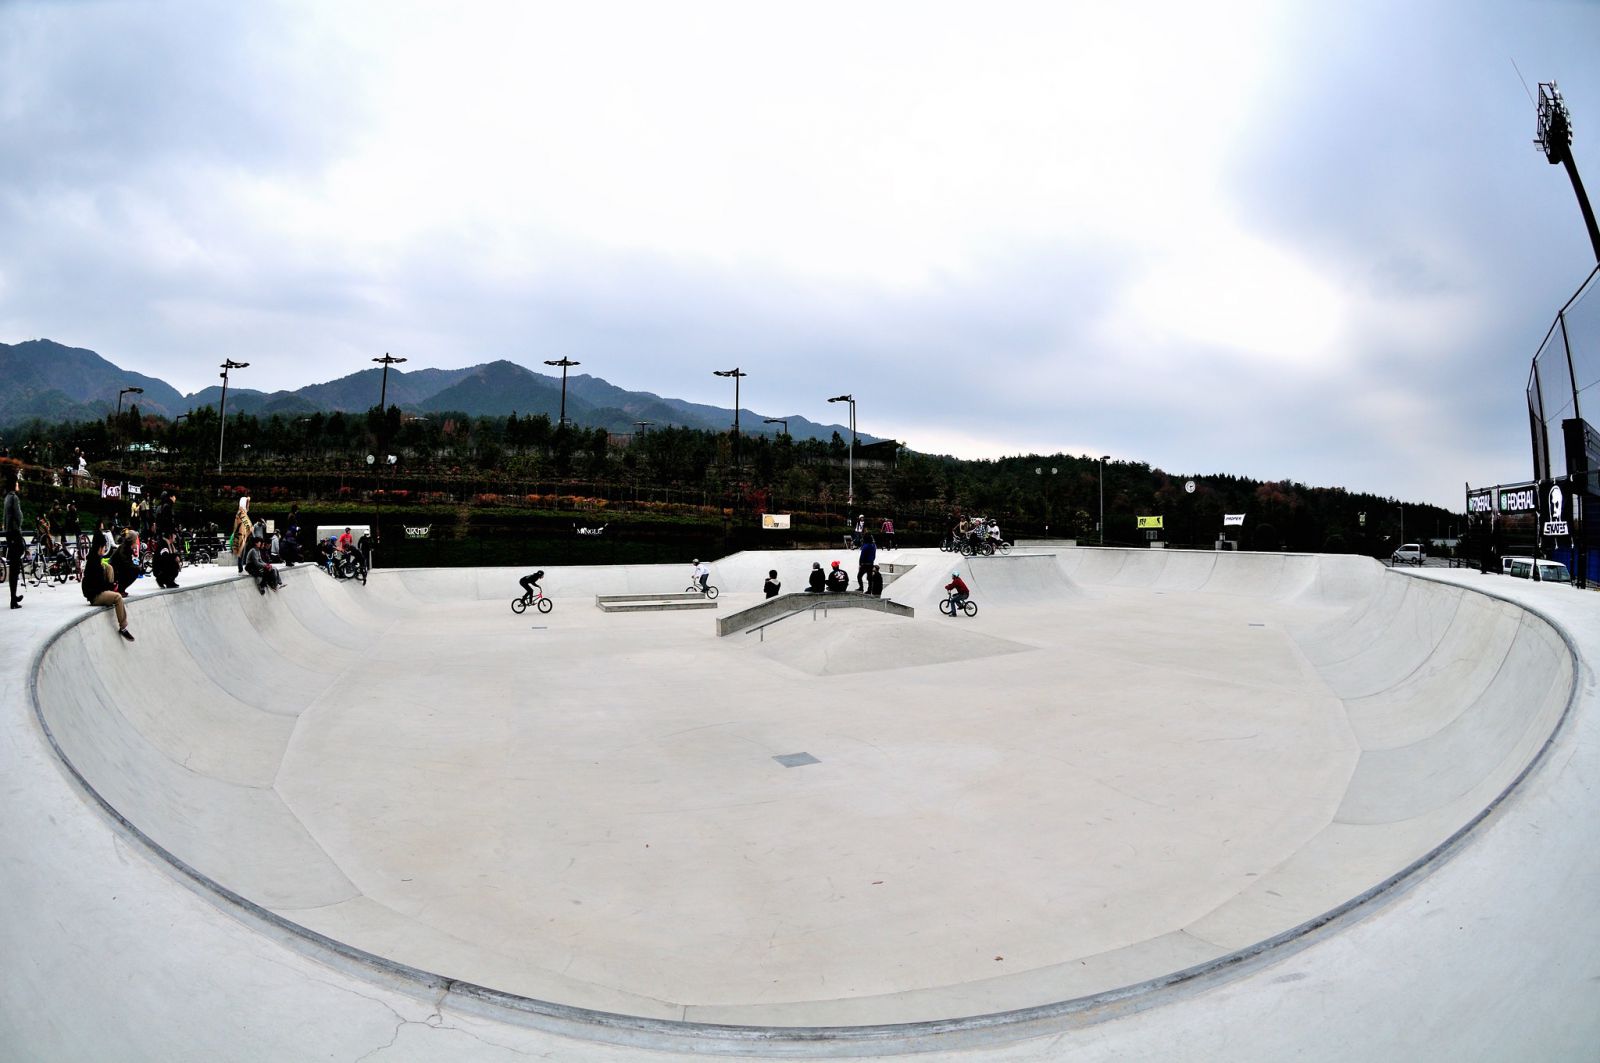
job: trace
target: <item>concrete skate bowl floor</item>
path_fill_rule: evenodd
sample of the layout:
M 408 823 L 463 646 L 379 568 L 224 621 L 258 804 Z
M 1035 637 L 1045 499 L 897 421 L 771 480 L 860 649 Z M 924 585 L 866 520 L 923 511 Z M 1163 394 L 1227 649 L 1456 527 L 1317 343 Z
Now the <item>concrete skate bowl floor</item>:
M 365 588 L 299 568 L 271 598 L 236 580 L 134 602 L 138 644 L 123 645 L 101 610 L 62 631 L 38 657 L 32 690 L 40 719 L 69 769 L 131 833 L 237 908 L 323 947 L 491 1008 L 600 1039 L 661 1038 L 706 1050 L 825 1052 L 824 1043 L 904 1045 L 921 1037 L 1004 1038 L 1074 1015 L 1243 967 L 1378 899 L 1393 883 L 1420 872 L 1516 783 L 1559 724 L 1574 686 L 1573 653 L 1544 620 L 1499 600 L 1340 557 L 1066 549 L 962 563 L 981 608 L 976 620 L 941 618 L 931 607 L 951 569 L 948 554 L 901 550 L 888 596 L 918 605 L 915 620 L 860 610 L 794 616 L 757 635 L 714 636 L 713 613 L 602 614 L 593 594 L 679 590 L 680 566 L 550 570 L 551 615 L 510 614 L 518 571 L 379 571 Z M 811 556 L 744 554 L 720 562 L 721 615 L 754 603 L 768 567 L 800 586 Z

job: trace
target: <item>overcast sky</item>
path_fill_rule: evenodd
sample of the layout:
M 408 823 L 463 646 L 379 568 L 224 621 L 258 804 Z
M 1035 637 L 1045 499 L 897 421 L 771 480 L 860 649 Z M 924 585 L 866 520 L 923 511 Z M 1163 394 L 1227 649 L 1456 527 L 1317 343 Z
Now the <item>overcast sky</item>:
M 1534 148 L 1535 110 L 1520 81 L 1558 80 L 1574 116 L 1577 163 L 1600 198 L 1600 3 L 804 3 L 45 3 L 0 1 L 0 343 L 49 337 L 192 391 L 213 383 L 223 356 L 253 362 L 233 382 L 268 390 L 338 378 L 391 351 L 417 368 L 568 357 L 619 386 L 731 407 L 732 391 L 712 370 L 743 367 L 742 403 L 762 413 L 839 420 L 827 396 L 853 392 L 861 430 L 924 450 L 978 457 L 1063 451 L 1147 462 L 1176 473 L 1227 473 L 1348 488 L 1462 508 L 1462 485 L 1517 481 L 1531 474 L 1523 392 L 1532 351 L 1595 261 L 1567 177 Z

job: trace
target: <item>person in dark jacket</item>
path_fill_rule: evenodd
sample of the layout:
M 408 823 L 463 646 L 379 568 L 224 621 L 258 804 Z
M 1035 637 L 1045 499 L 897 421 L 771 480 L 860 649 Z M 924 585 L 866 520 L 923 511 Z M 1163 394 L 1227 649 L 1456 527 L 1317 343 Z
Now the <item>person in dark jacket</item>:
M 807 589 L 807 593 L 823 593 L 826 588 L 826 579 L 819 562 L 814 562 L 809 577 Z
M 781 587 L 781 582 L 777 579 L 777 570 L 769 570 L 769 574 L 764 584 L 764 594 L 765 598 L 770 599 L 776 597 L 780 593 Z
M 872 534 L 864 534 L 860 548 L 857 575 L 857 591 L 864 591 L 866 578 L 870 573 L 874 565 L 877 549 Z
M 873 564 L 867 578 L 867 593 L 872 596 L 881 597 L 884 583 L 883 577 L 878 566 Z
M 833 561 L 827 579 L 827 588 L 830 593 L 840 593 L 847 592 L 849 587 L 849 576 L 840 566 L 839 561 Z
M 174 537 L 170 535 L 158 540 L 151 568 L 158 587 L 171 589 L 179 587 L 175 580 L 181 567 L 181 562 Z
M 25 544 L 23 529 L 23 513 L 18 492 L 18 475 L 16 469 L 8 466 L 4 471 L 4 484 L 6 491 L 4 499 L 4 520 L 3 527 L 5 542 L 6 560 L 9 567 L 10 608 L 20 609 L 24 596 L 18 593 L 18 582 L 21 571 Z
M 263 539 L 253 539 L 246 550 L 243 562 L 247 572 L 257 579 L 258 591 L 263 596 L 268 589 L 277 590 L 281 587 L 281 577 L 266 559 L 266 547 Z
M 127 627 L 127 615 L 123 597 L 117 590 L 110 563 L 104 556 L 104 543 L 97 537 L 91 546 L 80 587 L 85 598 L 91 605 L 114 608 L 120 636 L 129 642 L 134 641 L 134 637 Z
M 137 554 L 138 548 L 138 536 L 132 529 L 127 529 L 123 533 L 119 544 L 110 557 L 110 563 L 117 588 L 125 596 L 135 582 L 142 574 Z

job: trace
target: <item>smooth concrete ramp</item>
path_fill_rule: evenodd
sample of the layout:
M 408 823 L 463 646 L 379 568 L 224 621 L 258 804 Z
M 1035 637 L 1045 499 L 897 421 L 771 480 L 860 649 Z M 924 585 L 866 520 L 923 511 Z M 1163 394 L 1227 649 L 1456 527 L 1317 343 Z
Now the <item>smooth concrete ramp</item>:
M 1384 570 L 1364 559 L 1064 549 L 961 563 L 984 606 L 977 619 L 850 614 L 778 625 L 771 639 L 717 639 L 704 616 L 604 614 L 578 605 L 598 593 L 655 593 L 675 582 L 672 567 L 549 570 L 552 615 L 511 615 L 517 570 L 377 572 L 365 588 L 301 569 L 271 598 L 236 580 L 139 603 L 140 643 L 127 648 L 95 617 L 65 629 L 40 656 L 32 683 L 40 719 L 72 770 L 152 847 L 293 930 L 408 969 L 427 985 L 547 1017 L 557 1012 L 573 1035 L 615 1039 L 624 1028 L 700 1045 L 752 1029 L 745 1050 L 795 1052 L 828 1026 L 830 1044 L 864 1044 L 890 1024 L 899 1039 L 985 1043 L 1107 999 L 1157 1004 L 1174 983 L 1249 969 L 1426 870 L 1526 772 L 1564 714 L 1575 685 L 1570 647 L 1543 619 L 1504 602 Z M 756 553 L 721 562 L 730 607 L 754 605 L 768 567 L 801 580 L 813 557 Z M 950 554 L 900 550 L 897 590 L 928 597 L 949 578 Z

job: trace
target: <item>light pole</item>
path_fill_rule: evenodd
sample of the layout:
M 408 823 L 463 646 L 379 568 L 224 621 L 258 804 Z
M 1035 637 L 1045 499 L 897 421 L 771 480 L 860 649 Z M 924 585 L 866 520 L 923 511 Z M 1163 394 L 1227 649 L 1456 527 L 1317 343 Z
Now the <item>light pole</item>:
M 635 427 L 639 430 L 639 434 L 644 434 L 647 428 L 653 425 L 655 423 L 647 420 L 643 420 L 634 422 Z
M 783 427 L 783 435 L 789 436 L 788 422 L 788 418 L 764 418 L 764 423 L 780 423 Z
M 850 408 L 849 423 L 851 437 L 847 465 L 848 470 L 847 491 L 847 503 L 853 507 L 853 458 L 856 441 L 856 403 L 852 395 L 846 394 L 827 399 L 828 403 L 847 402 Z
M 1105 541 L 1104 532 L 1104 482 L 1105 462 L 1110 459 L 1108 454 L 1100 457 L 1100 468 L 1099 501 L 1100 515 L 1098 528 L 1099 532 L 1099 545 L 1103 546 Z
M 1035 467 L 1035 474 L 1040 477 L 1042 502 L 1044 513 L 1044 528 L 1047 538 L 1049 533 L 1048 514 L 1048 504 L 1047 481 L 1043 480 L 1044 467 Z M 1059 469 L 1055 467 L 1051 467 L 1049 471 L 1052 476 L 1058 475 Z
M 121 432 L 120 419 L 120 413 L 123 396 L 130 393 L 135 394 L 143 394 L 144 388 L 137 386 L 129 386 L 120 390 L 118 395 L 117 410 L 115 419 L 119 433 Z M 126 438 L 124 435 L 124 464 L 127 460 L 126 449 Z
M 390 365 L 405 363 L 407 359 L 403 357 L 395 357 L 386 352 L 381 358 L 373 358 L 372 361 L 383 365 L 382 385 L 380 391 L 380 414 L 386 414 L 386 392 L 387 376 Z
M 1537 136 L 1535 140 L 1551 165 L 1564 165 L 1577 199 L 1594 254 L 1600 261 L 1600 228 L 1577 170 L 1571 150 L 1572 130 L 1570 115 L 1556 82 L 1539 83 L 1539 100 L 1537 106 Z
M 222 473 L 225 432 L 225 425 L 226 399 L 230 370 L 248 367 L 250 363 L 244 362 L 236 362 L 227 358 L 221 365 L 222 392 L 220 403 L 219 428 L 218 475 Z
M 733 433 L 734 431 L 734 458 L 736 469 L 741 468 L 739 439 L 740 435 L 740 401 L 739 397 L 740 387 L 740 379 L 749 375 L 737 367 L 731 370 L 721 371 L 713 371 L 715 376 L 726 378 L 730 377 L 735 380 L 735 399 Z
M 564 427 L 566 423 L 565 412 L 565 400 L 567 380 L 567 373 L 569 368 L 581 365 L 581 362 L 570 360 L 564 356 L 558 360 L 545 360 L 544 364 L 551 366 L 559 366 L 562 370 L 562 392 L 558 427 Z

